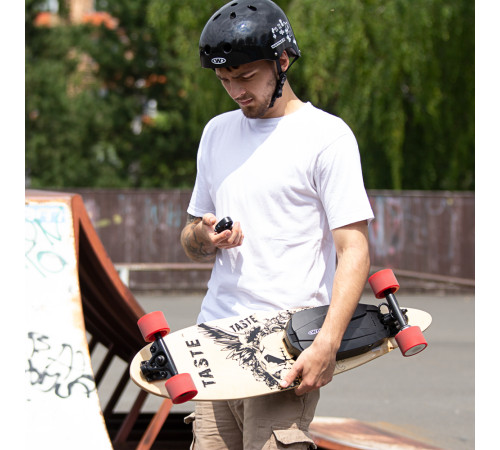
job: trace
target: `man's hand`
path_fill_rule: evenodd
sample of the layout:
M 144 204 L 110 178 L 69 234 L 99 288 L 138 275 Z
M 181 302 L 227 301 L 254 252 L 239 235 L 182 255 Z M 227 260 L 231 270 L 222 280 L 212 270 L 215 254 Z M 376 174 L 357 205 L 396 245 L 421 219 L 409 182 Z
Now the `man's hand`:
M 188 257 L 199 262 L 213 262 L 215 259 L 215 255 L 218 248 L 223 249 L 233 248 L 242 245 L 244 237 L 239 221 L 234 223 L 232 230 L 225 230 L 220 233 L 215 233 L 215 226 L 217 222 L 215 215 L 209 213 L 200 218 L 189 216 L 187 223 L 181 234 L 181 243 Z
M 208 228 L 206 228 L 208 236 L 211 240 L 213 245 L 217 248 L 226 249 L 237 247 L 242 245 L 244 237 L 240 222 L 234 222 L 231 230 L 225 230 L 220 233 L 215 233 L 215 227 L 217 220 L 213 214 L 205 214 L 202 219 L 203 224 Z
M 297 359 L 292 368 L 284 378 L 281 383 L 282 389 L 290 386 L 297 377 L 301 380 L 300 384 L 295 391 L 297 395 L 301 395 L 324 386 L 332 380 L 336 361 L 336 352 L 334 344 L 329 338 L 323 339 L 320 332 L 316 337 L 311 346 L 302 352 Z

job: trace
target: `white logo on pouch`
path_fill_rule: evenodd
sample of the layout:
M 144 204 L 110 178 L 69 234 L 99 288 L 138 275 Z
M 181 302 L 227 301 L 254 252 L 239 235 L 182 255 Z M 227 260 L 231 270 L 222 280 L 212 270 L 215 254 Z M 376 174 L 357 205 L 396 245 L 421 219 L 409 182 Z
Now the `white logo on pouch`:
M 315 329 L 308 331 L 308 335 L 314 335 L 318 334 L 321 329 L 322 328 L 317 328 L 319 329 Z
M 221 65 L 219 64 L 224 64 L 226 61 L 226 59 L 221 57 L 216 57 L 218 58 L 212 58 L 211 61 L 214 64 Z

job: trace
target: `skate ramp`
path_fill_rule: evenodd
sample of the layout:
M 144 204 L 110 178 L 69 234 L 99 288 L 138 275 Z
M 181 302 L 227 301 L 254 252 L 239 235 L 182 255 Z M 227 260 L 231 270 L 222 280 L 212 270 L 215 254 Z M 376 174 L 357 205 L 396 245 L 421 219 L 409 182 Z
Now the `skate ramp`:
M 93 228 L 80 195 L 35 191 L 26 191 L 25 202 L 25 302 L 27 338 L 26 345 L 25 393 L 27 426 L 26 447 L 77 448 L 113 448 L 107 429 L 96 387 L 96 379 L 91 364 L 88 337 L 109 346 L 112 355 L 129 361 L 142 341 L 134 323 L 144 312 L 128 289 L 121 281 Z

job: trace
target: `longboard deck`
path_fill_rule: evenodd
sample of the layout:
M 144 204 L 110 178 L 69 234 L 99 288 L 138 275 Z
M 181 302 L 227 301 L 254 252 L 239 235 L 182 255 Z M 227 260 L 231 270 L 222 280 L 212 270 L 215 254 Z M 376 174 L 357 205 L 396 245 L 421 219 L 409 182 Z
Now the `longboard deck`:
M 225 400 L 238 399 L 270 394 L 281 391 L 279 382 L 292 366 L 294 359 L 285 349 L 282 343 L 284 327 L 295 310 L 275 312 L 257 312 L 250 315 L 218 320 L 199 325 L 195 325 L 169 334 L 164 339 L 177 369 L 178 373 L 190 373 L 198 392 L 193 401 Z M 142 374 L 140 367 L 141 362 L 151 359 L 150 344 L 142 349 L 133 359 L 130 366 L 130 376 L 139 387 L 157 396 L 169 397 L 163 380 L 148 382 Z M 387 338 L 378 346 L 360 355 L 337 361 L 334 376 L 367 363 L 397 348 L 395 338 Z M 417 325 L 423 331 L 431 325 L 432 318 L 427 312 L 415 309 L 407 308 L 408 325 Z

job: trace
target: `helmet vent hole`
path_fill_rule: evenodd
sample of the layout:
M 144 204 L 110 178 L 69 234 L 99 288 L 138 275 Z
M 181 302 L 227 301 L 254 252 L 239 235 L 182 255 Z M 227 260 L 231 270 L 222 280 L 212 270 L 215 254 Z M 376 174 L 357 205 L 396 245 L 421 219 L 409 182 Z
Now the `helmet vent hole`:
M 217 20 L 221 15 L 220 12 L 218 15 L 213 18 L 213 21 Z
M 236 2 L 234 3 L 232 3 L 231 6 L 233 6 L 233 7 L 238 5 L 238 3 Z
M 257 8 L 254 6 L 250 5 L 246 6 L 251 10 L 253 11 L 257 11 Z
M 236 13 L 234 12 L 233 12 L 230 14 L 230 18 L 233 19 L 237 18 L 236 17 Z
M 211 53 L 211 49 L 210 45 L 206 45 L 204 48 L 204 52 L 207 56 L 208 55 Z
M 224 53 L 228 54 L 229 53 L 232 51 L 232 46 L 230 45 L 232 44 L 226 43 L 223 45 L 223 49 Z

